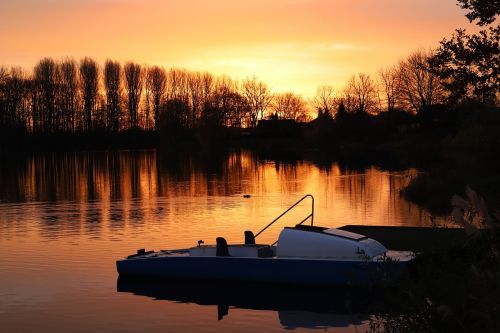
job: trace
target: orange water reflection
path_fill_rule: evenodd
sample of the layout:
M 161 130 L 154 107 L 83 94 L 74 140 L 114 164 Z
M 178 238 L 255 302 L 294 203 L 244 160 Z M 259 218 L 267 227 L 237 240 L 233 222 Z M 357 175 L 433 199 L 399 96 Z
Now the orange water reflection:
M 309 161 L 282 163 L 260 160 L 250 152 L 236 152 L 221 156 L 205 155 L 176 156 L 149 151 L 115 152 L 44 154 L 6 160 L 0 164 L 0 286 L 0 321 L 6 331 L 38 332 L 93 331 L 215 331 L 282 331 L 300 323 L 298 315 L 294 314 L 295 321 L 283 323 L 282 313 L 237 309 L 221 322 L 216 321 L 217 308 L 163 301 L 158 302 L 142 297 L 116 292 L 115 260 L 129 254 L 139 248 L 160 249 L 194 246 L 199 239 L 212 244 L 217 236 L 224 236 L 230 242 L 242 242 L 244 230 L 258 231 L 306 192 L 316 197 L 315 224 L 334 227 L 347 224 L 424 225 L 429 223 L 428 214 L 400 197 L 399 191 L 417 171 L 411 170 L 396 172 L 382 171 L 373 166 L 354 170 L 337 163 L 320 167 Z M 275 241 L 281 226 L 295 224 L 308 214 L 309 202 L 264 233 L 259 241 Z M 357 318 L 346 331 L 356 331 Z M 251 194 L 250 198 L 244 199 L 242 194 Z
M 428 214 L 400 197 L 400 190 L 417 171 L 412 169 L 398 172 L 382 171 L 373 166 L 356 170 L 345 169 L 337 163 L 321 168 L 308 161 L 284 163 L 260 160 L 250 152 L 235 152 L 220 156 L 183 156 L 161 155 L 153 151 L 122 151 L 86 153 L 40 154 L 14 162 L 2 169 L 0 199 L 3 203 L 0 213 L 3 234 L 13 228 L 20 232 L 27 228 L 25 223 L 15 223 L 11 220 L 21 220 L 28 211 L 41 235 L 47 237 L 58 237 L 65 234 L 82 233 L 95 236 L 132 229 L 147 233 L 157 226 L 164 232 L 182 224 L 181 233 L 191 232 L 182 239 L 203 236 L 212 240 L 218 233 L 225 232 L 227 237 L 240 240 L 244 227 L 256 231 L 307 192 L 316 197 L 316 224 L 330 226 L 340 226 L 346 224 L 399 225 L 424 225 L 429 222 Z M 305 203 L 300 211 L 290 214 L 282 224 L 295 224 L 307 214 L 308 207 Z M 250 194 L 252 198 L 244 199 L 242 194 Z

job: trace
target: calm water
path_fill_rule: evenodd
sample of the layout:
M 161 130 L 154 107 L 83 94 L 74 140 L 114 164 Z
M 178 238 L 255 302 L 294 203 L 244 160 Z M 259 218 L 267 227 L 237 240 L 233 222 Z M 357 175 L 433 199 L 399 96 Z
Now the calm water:
M 276 302 L 271 293 L 248 286 L 179 285 L 153 286 L 118 284 L 114 260 L 132 253 L 138 248 L 163 249 L 194 246 L 199 239 L 212 244 L 217 236 L 223 236 L 230 242 L 242 242 L 244 230 L 257 231 L 306 193 L 312 193 L 316 199 L 315 224 L 332 227 L 348 224 L 403 225 L 423 226 L 430 223 L 428 214 L 400 197 L 399 191 L 417 171 L 413 170 L 390 172 L 371 167 L 354 170 L 335 164 L 319 167 L 310 162 L 280 163 L 259 160 L 247 152 L 216 156 L 160 156 L 153 151 L 41 154 L 28 157 L 4 158 L 0 167 L 0 319 L 2 332 L 141 332 L 150 331 L 173 332 L 244 332 L 315 331 L 354 332 L 365 331 L 370 314 L 343 305 L 352 304 L 341 296 L 330 306 L 316 308 L 310 291 L 294 305 L 289 302 Z M 282 226 L 296 223 L 309 213 L 309 204 L 305 204 L 279 224 L 258 238 L 263 241 L 274 241 Z M 294 289 L 280 291 L 284 295 L 293 295 Z M 243 198 L 243 194 L 250 194 L 251 198 Z M 227 313 L 220 321 L 219 314 Z

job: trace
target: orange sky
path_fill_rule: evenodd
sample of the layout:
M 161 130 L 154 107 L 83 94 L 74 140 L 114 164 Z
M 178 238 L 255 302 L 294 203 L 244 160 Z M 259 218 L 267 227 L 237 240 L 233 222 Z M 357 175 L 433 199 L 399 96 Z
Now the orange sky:
M 436 47 L 442 38 L 450 35 L 455 28 L 468 26 L 468 21 L 454 0 L 217 0 L 0 0 L 0 64 L 32 67 L 41 57 L 50 56 L 55 58 L 91 56 L 102 62 L 107 58 L 199 70 L 205 70 L 218 74 L 225 73 L 240 79 L 250 75 L 255 75 L 269 84 L 274 92 L 291 90 L 308 97 L 314 95 L 317 85 L 330 84 L 340 89 L 350 75 L 360 72 L 376 75 L 378 68 L 383 65 L 390 65 L 416 48 Z

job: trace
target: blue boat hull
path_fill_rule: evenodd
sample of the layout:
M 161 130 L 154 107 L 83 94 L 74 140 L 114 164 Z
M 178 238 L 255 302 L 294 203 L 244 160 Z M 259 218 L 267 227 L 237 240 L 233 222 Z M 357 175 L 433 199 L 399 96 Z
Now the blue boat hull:
M 125 276 L 140 276 L 173 279 L 206 280 L 218 280 L 288 284 L 317 285 L 363 285 L 378 284 L 388 281 L 392 281 L 399 276 L 406 265 L 404 262 L 337 261 L 329 260 L 316 260 L 292 258 L 247 258 L 225 257 L 157 257 L 159 258 L 132 259 L 117 261 L 117 269 L 119 274 Z

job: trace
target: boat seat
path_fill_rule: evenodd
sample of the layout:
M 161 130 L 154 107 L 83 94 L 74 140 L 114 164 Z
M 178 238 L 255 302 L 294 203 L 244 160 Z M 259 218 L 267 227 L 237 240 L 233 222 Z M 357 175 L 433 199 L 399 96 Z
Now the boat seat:
M 244 232 L 245 238 L 245 245 L 255 245 L 255 237 L 252 231 L 247 230 L 247 231 Z
M 217 237 L 216 240 L 216 256 L 230 256 L 227 241 L 222 237 Z

